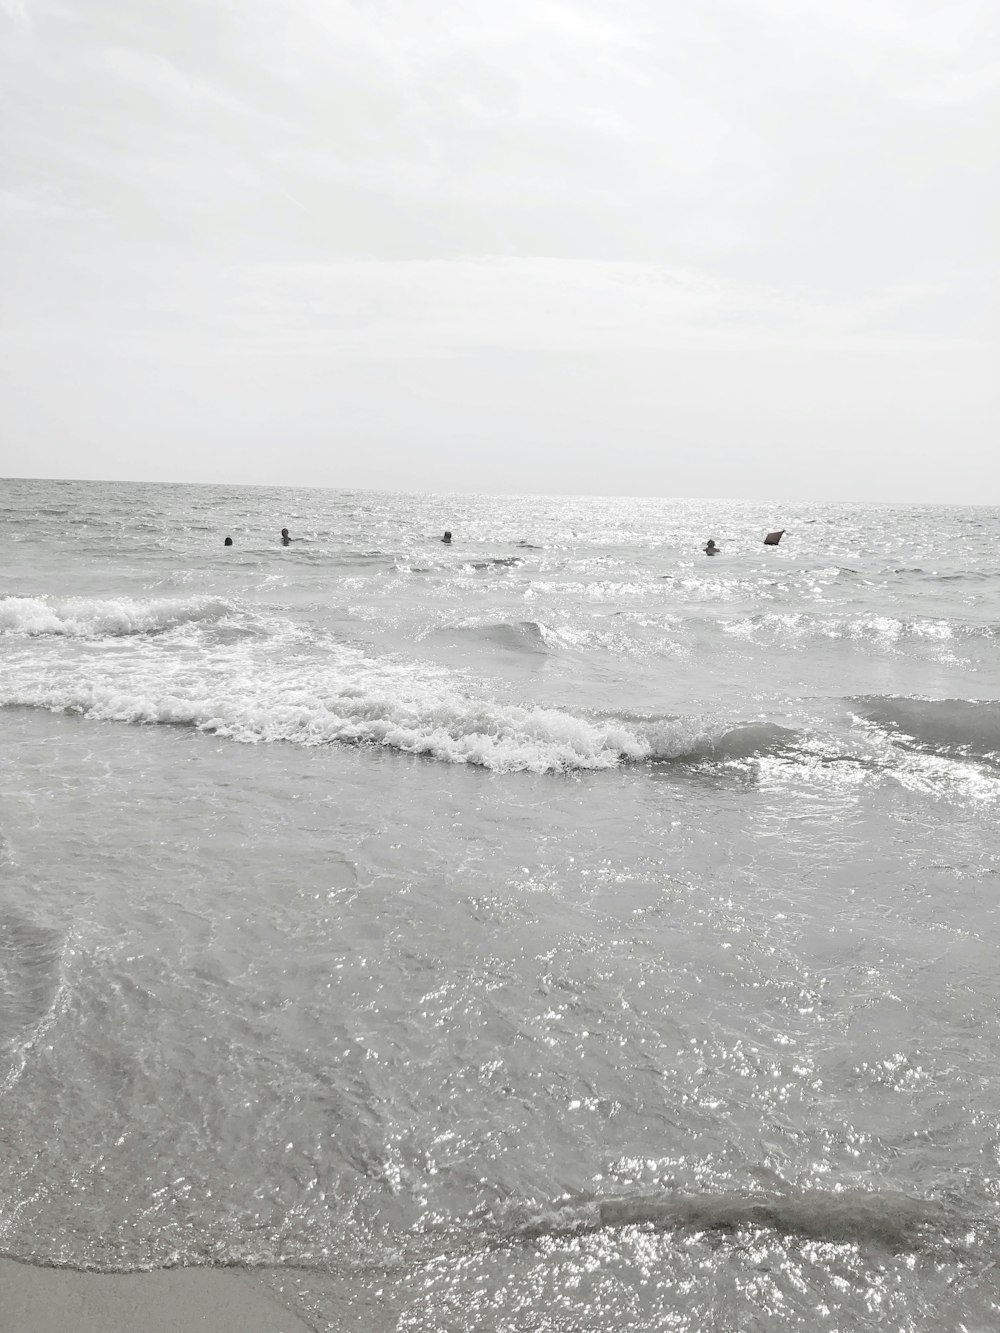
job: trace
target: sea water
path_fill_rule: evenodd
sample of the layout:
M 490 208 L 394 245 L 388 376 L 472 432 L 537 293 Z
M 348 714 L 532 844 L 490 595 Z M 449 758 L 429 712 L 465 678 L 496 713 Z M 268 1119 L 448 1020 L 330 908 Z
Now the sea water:
M 318 1329 L 589 1330 L 993 1329 L 1000 1324 L 1000 977 L 1000 510 L 537 497 L 469 497 L 11 480 L 0 493 L 0 1251 L 25 1261 L 120 1272 L 174 1265 L 245 1265 Z

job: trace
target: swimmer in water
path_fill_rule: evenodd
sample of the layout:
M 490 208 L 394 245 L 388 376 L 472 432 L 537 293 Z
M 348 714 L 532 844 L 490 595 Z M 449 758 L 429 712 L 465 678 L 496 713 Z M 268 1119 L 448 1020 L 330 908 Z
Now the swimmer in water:
M 290 544 L 291 540 L 288 529 L 282 527 L 281 534 L 282 545 L 287 546 Z
M 704 549 L 705 554 L 712 556 L 718 553 L 720 548 L 716 545 L 715 539 L 709 539 Z
M 229 536 L 227 536 L 224 541 L 224 547 L 231 547 L 233 544 L 233 539 Z
M 450 530 L 446 530 L 442 536 L 441 541 L 445 544 L 451 544 L 452 540 L 452 534 Z

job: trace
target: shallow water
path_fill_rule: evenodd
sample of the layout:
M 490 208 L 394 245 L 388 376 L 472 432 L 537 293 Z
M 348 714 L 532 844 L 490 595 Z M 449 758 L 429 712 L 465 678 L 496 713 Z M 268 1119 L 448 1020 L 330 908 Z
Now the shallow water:
M 755 1329 L 995 1327 L 1000 1319 L 997 950 L 1000 776 L 1000 514 L 994 510 L 425 496 L 9 481 L 0 500 L 7 542 L 0 637 L 0 1249 L 16 1258 L 120 1271 L 179 1263 L 257 1265 L 316 1327 L 427 1329 Z M 787 527 L 781 547 L 762 548 L 764 531 Z

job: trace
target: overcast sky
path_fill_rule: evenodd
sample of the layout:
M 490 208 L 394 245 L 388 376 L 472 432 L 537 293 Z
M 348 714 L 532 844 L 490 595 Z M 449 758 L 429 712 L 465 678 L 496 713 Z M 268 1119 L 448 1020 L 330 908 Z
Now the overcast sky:
M 0 0 L 2 323 L 0 327 L 0 474 L 475 490 L 1000 502 L 1000 302 L 1000 3 L 996 0 Z

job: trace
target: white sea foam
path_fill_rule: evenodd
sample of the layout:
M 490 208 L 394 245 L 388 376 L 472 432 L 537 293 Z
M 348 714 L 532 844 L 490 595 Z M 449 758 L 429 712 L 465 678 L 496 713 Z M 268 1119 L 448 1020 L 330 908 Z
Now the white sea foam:
M 889 615 L 863 614 L 855 616 L 834 616 L 794 611 L 757 614 L 739 619 L 720 622 L 720 627 L 726 634 L 752 642 L 767 644 L 777 641 L 783 644 L 830 640 L 845 640 L 868 644 L 885 650 L 907 640 L 947 641 L 956 638 L 979 638 L 991 636 L 995 631 L 990 624 L 968 624 L 951 620 L 922 618 L 904 619 Z

